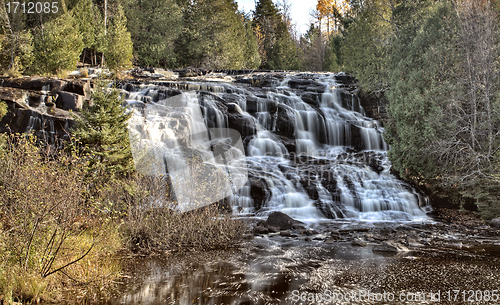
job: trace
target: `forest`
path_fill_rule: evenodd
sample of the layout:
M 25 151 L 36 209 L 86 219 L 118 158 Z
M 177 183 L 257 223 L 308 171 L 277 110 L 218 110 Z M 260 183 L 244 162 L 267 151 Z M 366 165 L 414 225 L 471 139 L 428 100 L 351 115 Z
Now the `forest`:
M 289 1 L 258 0 L 251 14 L 243 14 L 234 0 L 72 0 L 57 2 L 57 13 L 26 14 L 20 7 L 15 13 L 12 5 L 2 0 L 0 39 L 0 72 L 9 75 L 57 75 L 76 68 L 78 62 L 93 65 L 104 65 L 116 71 L 136 66 L 173 69 L 191 66 L 210 69 L 290 70 L 347 72 L 357 76 L 362 91 L 389 101 L 385 138 L 392 148 L 389 153 L 395 170 L 402 177 L 433 193 L 445 195 L 456 205 L 480 206 L 489 211 L 498 210 L 499 177 L 500 143 L 499 87 L 498 70 L 499 66 L 498 15 L 500 8 L 498 0 L 318 0 L 315 12 L 310 12 L 312 21 L 306 33 L 299 35 L 291 18 Z

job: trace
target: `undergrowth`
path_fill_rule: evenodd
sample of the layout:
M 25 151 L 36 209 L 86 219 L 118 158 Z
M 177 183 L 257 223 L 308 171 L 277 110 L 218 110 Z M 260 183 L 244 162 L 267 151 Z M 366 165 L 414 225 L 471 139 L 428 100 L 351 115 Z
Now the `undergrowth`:
M 107 298 L 121 276 L 120 254 L 124 252 L 159 253 L 183 250 L 187 248 L 203 250 L 233 247 L 239 244 L 247 229 L 244 222 L 223 214 L 214 206 L 184 213 L 176 212 L 168 182 L 160 177 L 147 177 L 135 174 L 120 177 L 97 171 L 94 166 L 88 166 L 93 156 L 80 153 L 76 150 L 57 149 L 39 142 L 30 135 L 0 135 L 4 139 L 0 151 L 0 303 L 9 304 L 16 302 L 29 303 L 68 303 L 90 303 Z

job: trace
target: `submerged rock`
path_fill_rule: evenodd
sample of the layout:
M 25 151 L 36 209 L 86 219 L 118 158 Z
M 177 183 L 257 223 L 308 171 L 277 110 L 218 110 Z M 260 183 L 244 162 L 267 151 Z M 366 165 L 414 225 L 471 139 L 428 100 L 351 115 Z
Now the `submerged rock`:
M 354 239 L 351 243 L 351 245 L 355 246 L 359 246 L 363 247 L 367 246 L 367 242 L 359 238 L 354 238 Z
M 381 243 L 383 244 L 381 245 L 377 245 L 373 247 L 372 251 L 375 252 L 408 252 L 409 250 L 407 247 L 401 244 L 397 243 L 393 241 L 385 241 Z

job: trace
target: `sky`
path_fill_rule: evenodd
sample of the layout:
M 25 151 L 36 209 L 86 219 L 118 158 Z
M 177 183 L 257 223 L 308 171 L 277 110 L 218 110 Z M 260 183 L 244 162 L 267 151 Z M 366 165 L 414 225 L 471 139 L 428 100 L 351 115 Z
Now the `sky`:
M 310 21 L 310 12 L 315 9 L 317 1 L 315 0 L 288 0 L 289 4 L 291 4 L 291 17 L 293 22 L 296 26 L 299 33 L 302 34 L 306 32 L 309 26 Z M 238 2 L 239 9 L 245 12 L 249 12 L 255 8 L 255 0 L 236 0 L 237 4 Z M 278 0 L 272 0 L 276 4 Z

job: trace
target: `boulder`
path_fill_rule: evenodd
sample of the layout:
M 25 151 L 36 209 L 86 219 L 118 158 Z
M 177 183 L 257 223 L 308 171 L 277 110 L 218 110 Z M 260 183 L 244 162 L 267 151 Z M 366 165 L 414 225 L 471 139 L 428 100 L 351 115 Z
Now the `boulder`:
M 300 97 L 305 102 L 315 107 L 319 107 L 320 105 L 320 97 L 318 93 L 314 92 L 303 92 Z
M 229 128 L 233 129 L 237 131 L 241 134 L 242 138 L 250 137 L 256 134 L 257 130 L 255 123 L 255 119 L 247 115 L 236 113 L 228 113 L 228 122 Z
M 292 236 L 292 232 L 289 230 L 284 230 L 286 231 L 282 231 L 280 232 L 280 236 L 286 237 L 290 237 Z
M 283 104 L 279 104 L 278 109 L 278 114 L 276 124 L 276 134 L 289 138 L 294 138 L 295 134 L 296 118 L 296 114 L 294 110 L 290 107 Z
M 359 238 L 354 238 L 352 242 L 351 241 L 351 245 L 355 246 L 359 246 L 364 247 L 367 245 L 367 244 L 368 243 L 363 240 Z
M 411 247 L 412 248 L 422 247 L 425 246 L 421 243 L 417 241 L 411 237 L 407 237 L 406 242 L 407 246 Z
M 375 252 L 395 252 L 393 253 L 400 252 L 407 252 L 410 250 L 405 246 L 400 244 L 395 242 L 396 241 L 383 241 L 381 245 L 377 245 L 373 247 L 372 251 Z
M 268 189 L 268 187 L 264 179 L 260 179 L 252 177 L 250 177 L 248 182 L 249 182 L 251 190 L 250 192 L 254 201 L 254 206 L 256 209 L 260 209 L 267 201 L 270 197 L 270 193 Z
M 269 230 L 265 227 L 261 226 L 257 225 L 259 226 L 256 226 L 253 230 L 254 235 L 258 235 L 265 234 L 269 233 Z
M 84 97 L 81 95 L 74 93 L 62 91 L 58 92 L 58 96 L 56 102 L 56 106 L 59 108 L 66 110 L 79 110 L 82 108 L 83 104 Z
M 69 82 L 64 86 L 63 85 L 62 91 L 73 93 L 80 95 L 81 95 L 87 99 L 90 98 L 91 90 L 90 82 L 88 81 L 78 80 L 74 80 Z
M 496 218 L 495 218 L 490 221 L 490 226 L 497 228 L 500 228 L 500 217 Z
M 26 78 L 20 78 L 8 80 L 4 80 L 2 83 L 2 87 L 7 87 L 23 89 L 30 90 L 40 91 L 44 90 L 48 91 L 61 90 L 61 88 L 65 86 L 66 82 L 62 80 L 56 79 L 45 78 L 35 77 L 30 77 Z
M 266 226 L 270 226 L 279 228 L 281 230 L 288 230 L 292 229 L 296 225 L 303 225 L 303 223 L 299 221 L 295 220 L 289 216 L 281 212 L 274 212 L 269 215 L 267 220 L 266 221 Z

